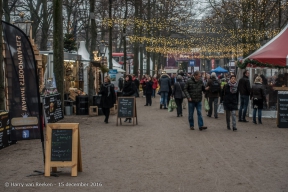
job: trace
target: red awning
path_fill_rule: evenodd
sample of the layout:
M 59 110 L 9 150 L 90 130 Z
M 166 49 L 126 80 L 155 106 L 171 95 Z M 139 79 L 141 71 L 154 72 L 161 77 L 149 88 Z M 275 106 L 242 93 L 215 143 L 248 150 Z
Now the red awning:
M 274 65 L 284 66 L 288 65 L 288 24 L 282 31 L 265 45 L 259 49 L 249 56 L 247 58 L 255 60 L 262 63 L 266 63 Z

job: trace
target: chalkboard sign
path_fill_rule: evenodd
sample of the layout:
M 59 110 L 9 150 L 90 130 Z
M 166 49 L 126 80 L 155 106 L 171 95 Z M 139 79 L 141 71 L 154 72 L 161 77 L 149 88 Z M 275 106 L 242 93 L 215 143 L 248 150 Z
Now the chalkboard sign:
M 125 118 L 134 117 L 135 103 L 135 97 L 119 97 L 118 100 L 118 118 Z
M 288 108 L 288 91 L 278 91 L 278 119 L 278 127 L 281 128 L 288 128 L 288 112 L 287 114 Z
M 79 129 L 79 123 L 49 123 L 46 127 L 46 137 L 45 141 L 46 145 L 45 152 L 45 176 L 50 176 L 50 170 L 52 167 L 52 171 L 55 172 L 57 171 L 57 167 L 71 167 L 71 176 L 77 176 L 77 172 L 82 170 L 82 162 L 81 153 Z
M 61 96 L 60 94 L 56 94 L 58 95 L 53 95 L 44 97 L 43 99 L 43 103 L 45 118 L 45 122 L 48 123 L 54 123 L 64 118 L 63 113 L 62 107 Z
M 52 130 L 51 149 L 51 161 L 71 161 L 72 159 L 72 129 L 55 129 L 53 130 Z
M 133 118 L 133 124 L 134 126 L 134 121 L 136 117 L 136 124 L 138 124 L 137 116 L 136 103 L 136 98 L 134 97 L 118 97 L 117 115 L 117 121 L 116 125 L 118 126 L 118 120 L 120 117 L 120 125 L 122 125 L 121 117 L 122 118 Z

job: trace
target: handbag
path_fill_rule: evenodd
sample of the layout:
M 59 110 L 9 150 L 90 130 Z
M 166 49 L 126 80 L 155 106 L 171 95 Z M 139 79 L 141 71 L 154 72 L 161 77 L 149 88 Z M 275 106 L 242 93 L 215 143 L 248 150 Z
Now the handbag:
M 205 111 L 209 111 L 210 108 L 209 105 L 207 98 L 206 97 L 204 101 Z
M 182 90 L 180 83 L 178 82 L 182 95 L 182 98 L 186 98 L 186 95 Z
M 220 103 L 217 110 L 217 113 L 221 113 L 219 114 L 223 113 L 224 115 L 224 108 L 223 103 Z

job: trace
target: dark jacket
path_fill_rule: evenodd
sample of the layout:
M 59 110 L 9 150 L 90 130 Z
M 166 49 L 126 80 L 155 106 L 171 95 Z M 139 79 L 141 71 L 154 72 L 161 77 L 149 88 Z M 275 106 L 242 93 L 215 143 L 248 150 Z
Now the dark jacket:
M 172 96 L 175 98 L 181 99 L 183 98 L 182 95 L 182 91 L 184 92 L 185 83 L 181 81 L 177 81 L 174 85 L 173 91 L 172 92 Z
M 201 102 L 202 100 L 202 92 L 205 92 L 205 88 L 202 80 L 200 79 L 199 81 L 195 81 L 195 78 L 193 77 L 191 77 L 186 83 L 183 90 L 187 97 L 187 99 L 191 98 L 192 100 L 192 102 Z
M 230 87 L 228 83 L 224 85 L 222 93 L 221 102 L 223 101 L 224 109 L 229 111 L 238 110 L 238 102 L 239 90 L 238 88 L 236 93 L 231 93 L 230 91 Z
M 263 101 L 266 101 L 265 93 L 265 89 L 264 85 L 263 85 L 260 83 L 257 83 L 253 84 L 253 85 L 251 90 L 250 99 L 255 98 L 259 99 L 263 99 Z
M 247 76 L 244 75 L 239 81 L 238 86 L 238 88 L 240 95 L 244 95 L 249 96 L 250 94 L 251 89 L 250 82 Z
M 118 80 L 118 85 L 120 92 L 123 88 L 123 84 L 124 80 L 123 77 L 120 77 Z
M 103 108 L 110 108 L 114 107 L 114 105 L 116 102 L 116 97 L 114 89 L 114 85 L 110 83 L 106 84 L 105 83 L 101 85 L 100 92 L 98 92 L 102 95 L 101 100 L 101 104 Z
M 136 77 L 133 81 L 137 89 L 139 89 L 140 82 Z
M 166 74 L 162 74 L 159 80 L 160 90 L 158 91 L 163 92 L 167 92 L 168 94 L 170 89 L 171 91 L 171 82 L 170 77 Z
M 149 81 L 147 81 L 146 84 L 146 94 L 152 94 L 153 90 L 153 81 L 151 80 Z
M 134 83 L 135 82 L 129 81 L 125 81 L 124 84 L 123 89 L 122 93 L 123 91 L 123 96 L 134 96 L 135 93 L 137 93 L 137 89 Z
M 213 76 L 214 77 L 210 77 L 212 78 L 208 80 L 207 86 L 209 86 L 209 90 L 206 92 L 208 92 L 207 96 L 210 97 L 219 97 L 221 93 L 221 83 Z M 213 83 L 214 81 L 218 81 L 219 86 L 218 87 L 218 91 L 216 92 L 212 92 Z

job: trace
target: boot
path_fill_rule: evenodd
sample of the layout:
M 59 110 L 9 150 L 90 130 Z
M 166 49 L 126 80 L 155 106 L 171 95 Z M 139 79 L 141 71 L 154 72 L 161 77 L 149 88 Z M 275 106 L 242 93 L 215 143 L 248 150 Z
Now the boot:
M 123 121 L 126 122 L 128 121 L 128 118 L 127 118 Z
M 258 123 L 261 124 L 262 124 L 262 123 L 261 119 L 258 119 Z

